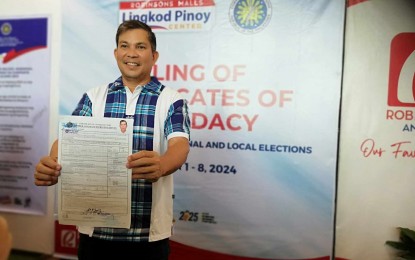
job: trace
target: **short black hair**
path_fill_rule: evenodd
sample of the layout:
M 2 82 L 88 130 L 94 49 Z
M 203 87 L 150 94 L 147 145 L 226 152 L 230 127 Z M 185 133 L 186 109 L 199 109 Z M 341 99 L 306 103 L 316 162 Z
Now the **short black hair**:
M 140 21 L 136 20 L 127 20 L 120 24 L 117 30 L 116 37 L 116 45 L 118 48 L 118 44 L 119 36 L 123 33 L 130 30 L 137 29 L 142 29 L 146 31 L 148 35 L 148 39 L 151 45 L 152 51 L 156 51 L 157 44 L 156 41 L 156 37 L 151 28 L 146 24 Z

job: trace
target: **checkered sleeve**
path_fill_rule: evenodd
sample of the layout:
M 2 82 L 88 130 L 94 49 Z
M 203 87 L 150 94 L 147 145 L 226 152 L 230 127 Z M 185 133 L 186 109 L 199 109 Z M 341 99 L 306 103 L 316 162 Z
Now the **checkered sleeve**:
M 190 120 L 188 110 L 188 106 L 186 100 L 182 99 L 179 99 L 172 104 L 169 109 L 167 118 L 166 119 L 164 129 L 166 138 L 171 134 L 176 132 L 180 132 L 188 134 L 190 137 Z
M 76 108 L 72 113 L 73 116 L 92 116 L 92 103 L 87 94 L 85 93 L 79 102 Z

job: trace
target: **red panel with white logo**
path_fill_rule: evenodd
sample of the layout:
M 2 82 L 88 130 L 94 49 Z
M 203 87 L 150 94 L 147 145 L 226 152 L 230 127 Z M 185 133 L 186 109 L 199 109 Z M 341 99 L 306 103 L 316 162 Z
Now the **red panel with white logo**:
M 57 222 L 59 221 L 55 221 L 55 254 L 59 255 L 76 256 L 77 256 L 77 250 L 79 243 L 79 234 L 76 228 L 76 226 L 68 225 L 62 225 Z

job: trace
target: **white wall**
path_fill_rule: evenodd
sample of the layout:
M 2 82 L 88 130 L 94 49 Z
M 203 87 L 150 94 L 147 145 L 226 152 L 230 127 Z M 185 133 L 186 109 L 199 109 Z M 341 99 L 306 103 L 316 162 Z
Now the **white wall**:
M 0 0 L 0 18 L 31 17 L 49 17 L 49 34 L 50 38 L 49 42 L 51 50 L 51 81 L 50 126 L 51 124 L 49 143 L 51 144 L 56 137 L 57 130 L 56 125 L 58 114 L 58 101 L 59 71 L 61 23 L 61 1 L 53 0 L 39 0 L 35 1 L 23 0 Z M 55 187 L 49 187 L 48 192 L 47 216 L 37 216 L 7 213 L 0 212 L 8 221 L 11 232 L 13 236 L 13 248 L 16 249 L 52 254 L 54 250 L 54 199 Z

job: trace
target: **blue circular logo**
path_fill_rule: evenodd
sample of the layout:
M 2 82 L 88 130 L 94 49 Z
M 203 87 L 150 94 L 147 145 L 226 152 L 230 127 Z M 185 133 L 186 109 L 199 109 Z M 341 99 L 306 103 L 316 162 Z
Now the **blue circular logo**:
M 271 18 L 272 13 L 272 9 L 271 4 L 269 0 L 233 0 L 229 12 L 230 21 L 233 27 L 238 31 L 242 33 L 251 34 L 256 33 L 264 29 L 268 24 Z

